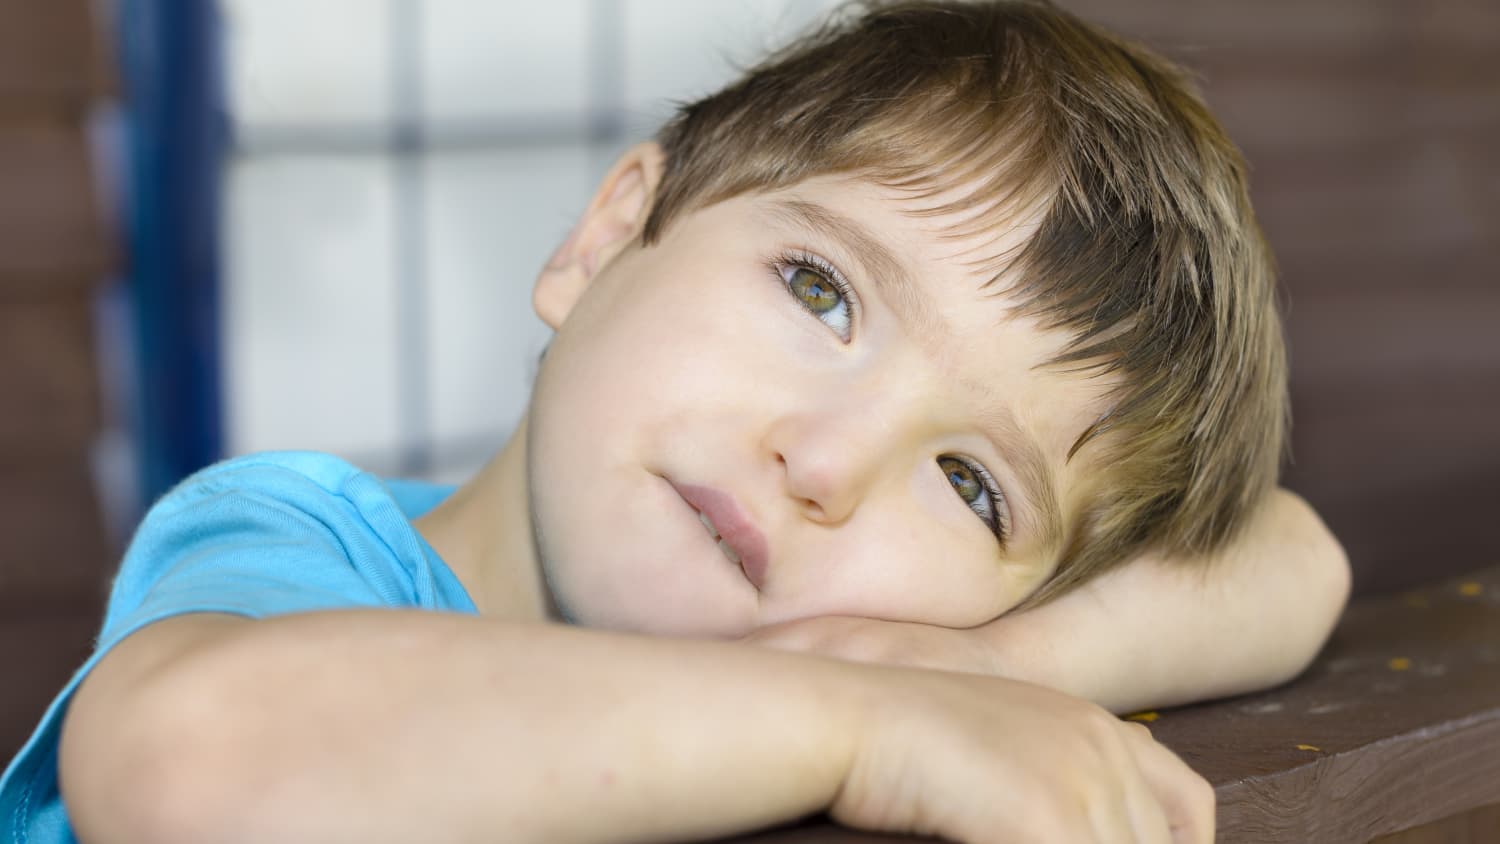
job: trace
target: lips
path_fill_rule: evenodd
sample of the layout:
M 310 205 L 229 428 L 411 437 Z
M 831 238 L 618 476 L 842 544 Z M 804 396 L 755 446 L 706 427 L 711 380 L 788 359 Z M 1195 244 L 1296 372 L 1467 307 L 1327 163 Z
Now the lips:
M 698 514 L 700 521 L 715 540 L 721 551 L 733 562 L 737 565 L 742 564 L 738 552 L 723 539 L 718 530 L 706 514 L 700 511 Z
M 768 548 L 764 534 L 754 525 L 748 514 L 729 493 L 709 487 L 669 482 L 686 503 L 694 509 L 710 534 L 717 536 L 719 547 L 730 560 L 738 563 L 749 581 L 758 589 L 763 587 L 768 567 Z

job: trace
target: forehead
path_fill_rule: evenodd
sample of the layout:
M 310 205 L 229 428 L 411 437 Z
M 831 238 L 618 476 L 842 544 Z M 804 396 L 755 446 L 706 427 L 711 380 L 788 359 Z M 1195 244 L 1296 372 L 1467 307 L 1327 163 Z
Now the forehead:
M 859 177 L 831 176 L 810 179 L 792 187 L 755 197 L 756 216 L 773 230 L 805 233 L 836 253 L 837 264 L 863 278 L 885 308 L 866 309 L 872 321 L 888 310 L 901 330 L 935 367 L 951 389 L 951 401 L 963 404 L 997 440 L 1034 445 L 1035 490 L 1054 489 L 1053 513 L 1063 517 L 1086 491 L 1088 454 L 1068 456 L 1079 436 L 1106 412 L 1116 380 L 1095 370 L 1063 369 L 1052 364 L 1074 338 L 1066 331 L 1046 328 L 1009 293 L 1021 268 L 1015 259 L 1038 227 L 1045 207 L 1010 208 L 968 202 L 964 189 L 917 191 L 892 187 Z

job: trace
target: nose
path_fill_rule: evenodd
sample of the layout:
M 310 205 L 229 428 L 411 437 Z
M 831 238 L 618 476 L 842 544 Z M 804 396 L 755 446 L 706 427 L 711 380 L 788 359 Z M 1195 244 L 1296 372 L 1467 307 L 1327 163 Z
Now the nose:
M 883 469 L 891 469 L 904 443 L 911 439 L 914 420 L 884 402 L 874 405 L 862 402 L 785 414 L 772 423 L 765 440 L 767 451 L 779 465 L 786 494 L 793 499 L 809 519 L 834 525 L 849 518 L 877 481 Z

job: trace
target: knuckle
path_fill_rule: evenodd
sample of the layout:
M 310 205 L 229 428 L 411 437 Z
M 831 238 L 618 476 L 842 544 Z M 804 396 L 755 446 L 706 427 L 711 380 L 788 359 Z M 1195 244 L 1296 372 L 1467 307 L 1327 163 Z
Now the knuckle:
M 1091 705 L 1082 712 L 1081 721 L 1085 730 L 1095 741 L 1104 742 L 1118 742 L 1122 736 L 1121 725 L 1129 722 L 1123 722 L 1107 711 L 1099 707 Z
M 1167 807 L 1170 815 L 1176 818 L 1178 822 L 1187 822 L 1193 829 L 1211 831 L 1216 827 L 1216 795 L 1211 785 L 1203 778 L 1194 774 L 1176 788 L 1175 794 L 1167 800 Z

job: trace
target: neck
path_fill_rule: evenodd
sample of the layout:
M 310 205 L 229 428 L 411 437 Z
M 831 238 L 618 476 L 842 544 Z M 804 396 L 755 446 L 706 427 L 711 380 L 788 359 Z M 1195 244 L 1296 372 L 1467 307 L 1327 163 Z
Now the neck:
M 528 490 L 526 447 L 528 422 L 524 416 L 501 451 L 475 476 L 434 509 L 413 524 L 458 577 L 482 614 L 515 621 L 557 620 L 533 541 Z

